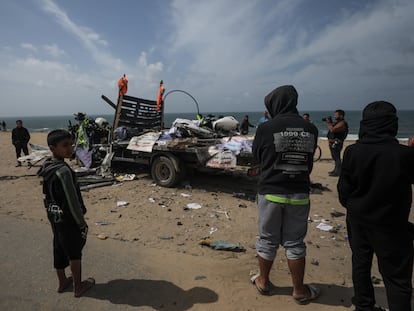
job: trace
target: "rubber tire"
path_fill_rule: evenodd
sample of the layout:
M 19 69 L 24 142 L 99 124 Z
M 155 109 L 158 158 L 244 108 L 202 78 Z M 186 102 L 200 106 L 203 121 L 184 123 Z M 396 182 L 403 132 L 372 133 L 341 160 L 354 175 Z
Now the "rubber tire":
M 154 159 L 151 166 L 151 175 L 154 181 L 159 185 L 165 187 L 172 187 L 176 185 L 180 181 L 181 177 L 179 172 L 175 168 L 174 164 L 170 158 L 166 156 L 159 156 Z

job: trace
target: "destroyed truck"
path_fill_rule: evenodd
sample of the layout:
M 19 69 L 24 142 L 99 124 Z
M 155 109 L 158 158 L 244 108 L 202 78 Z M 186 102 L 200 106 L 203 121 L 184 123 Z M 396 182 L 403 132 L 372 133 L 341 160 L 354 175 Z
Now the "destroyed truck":
M 176 119 L 170 128 L 164 128 L 164 104 L 158 111 L 155 101 L 125 95 L 120 96 L 116 105 L 102 94 L 103 99 L 115 109 L 115 113 L 111 136 L 106 156 L 103 162 L 110 165 L 116 162 L 125 162 L 149 166 L 153 180 L 159 185 L 166 187 L 173 187 L 194 170 L 219 170 L 244 172 L 244 175 L 255 164 L 251 150 L 253 136 L 241 136 L 223 126 L 220 121 L 208 122 L 204 119 L 196 121 L 180 119 Z M 204 126 L 209 122 L 210 126 Z

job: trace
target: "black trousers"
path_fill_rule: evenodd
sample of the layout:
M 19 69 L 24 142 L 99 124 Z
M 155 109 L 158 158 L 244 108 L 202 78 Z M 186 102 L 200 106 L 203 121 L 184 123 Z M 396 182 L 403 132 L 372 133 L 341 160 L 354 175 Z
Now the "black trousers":
M 352 251 L 352 274 L 354 289 L 354 296 L 351 300 L 355 306 L 357 311 L 371 311 L 375 303 L 374 290 L 371 279 L 371 270 L 373 255 L 375 253 L 378 260 L 379 270 L 382 276 L 386 290 L 387 298 L 390 311 L 411 311 L 412 280 L 413 266 L 413 239 L 410 233 L 408 224 L 392 230 L 383 227 L 373 228 L 367 228 L 366 226 L 353 223 L 351 219 L 347 219 L 347 225 L 349 240 Z
M 341 168 L 341 153 L 343 146 L 343 142 L 331 143 L 330 141 L 329 146 L 329 147 L 331 154 L 331 156 L 335 163 L 335 167 L 333 172 L 336 174 L 340 174 Z
M 26 155 L 30 154 L 29 153 L 28 150 L 27 143 L 15 143 L 16 157 L 17 158 L 19 158 L 21 156 L 21 152 L 23 149 L 23 153 Z

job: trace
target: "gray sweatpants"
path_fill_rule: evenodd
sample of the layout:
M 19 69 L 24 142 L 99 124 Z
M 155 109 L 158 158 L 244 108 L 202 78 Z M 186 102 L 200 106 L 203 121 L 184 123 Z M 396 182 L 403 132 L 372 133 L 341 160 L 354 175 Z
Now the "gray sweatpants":
M 303 241 L 306 235 L 307 231 L 308 218 L 310 209 L 310 204 L 302 205 L 296 205 L 272 202 L 267 200 L 264 195 L 258 195 L 258 203 L 259 211 L 258 215 L 259 231 L 259 237 L 256 242 L 256 248 L 257 254 L 265 260 L 272 261 L 275 259 L 277 250 L 281 244 L 285 249 L 287 259 L 295 260 L 306 256 L 306 246 Z M 286 197 L 292 199 L 303 199 L 308 197 L 308 194 L 302 194 L 284 195 L 274 194 L 280 197 Z

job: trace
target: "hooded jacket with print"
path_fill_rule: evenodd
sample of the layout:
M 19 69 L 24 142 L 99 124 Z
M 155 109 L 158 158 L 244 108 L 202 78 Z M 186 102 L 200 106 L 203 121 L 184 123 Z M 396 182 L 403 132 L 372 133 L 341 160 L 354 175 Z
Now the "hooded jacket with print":
M 86 210 L 75 175 L 71 168 L 63 161 L 49 158 L 44 163 L 38 174 L 39 176 L 43 177 L 43 186 L 44 204 L 50 221 L 54 223 L 60 223 L 75 224 L 79 226 L 87 225 L 84 219 L 84 216 Z
M 295 88 L 291 85 L 287 85 L 276 88 L 265 97 L 265 105 L 272 119 L 260 125 L 257 130 L 253 144 L 253 153 L 260 164 L 261 168 L 261 173 L 258 186 L 258 194 L 281 194 L 308 193 L 310 182 L 309 176 L 313 167 L 313 155 L 317 144 L 318 130 L 311 122 L 305 120 L 299 115 L 296 107 L 297 103 L 298 95 Z

